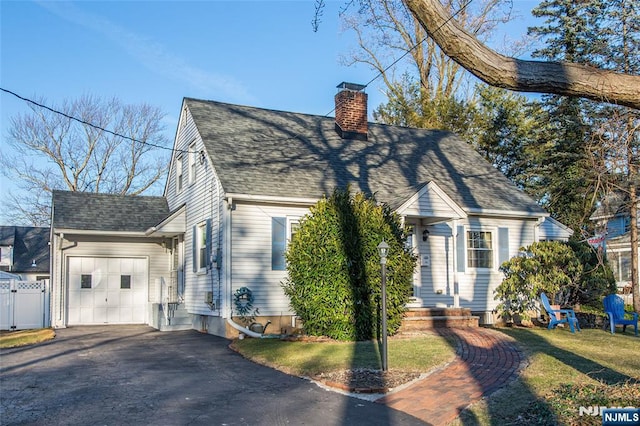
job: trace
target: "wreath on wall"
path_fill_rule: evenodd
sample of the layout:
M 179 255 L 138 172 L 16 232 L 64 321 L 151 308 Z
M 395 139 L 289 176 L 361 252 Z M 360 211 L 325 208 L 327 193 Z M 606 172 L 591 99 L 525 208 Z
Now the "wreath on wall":
M 237 314 L 240 318 L 243 323 L 247 324 L 252 323 L 255 319 L 255 315 L 259 313 L 258 309 L 253 307 L 254 297 L 251 290 L 246 287 L 239 287 L 235 292 L 233 297 L 235 308 Z

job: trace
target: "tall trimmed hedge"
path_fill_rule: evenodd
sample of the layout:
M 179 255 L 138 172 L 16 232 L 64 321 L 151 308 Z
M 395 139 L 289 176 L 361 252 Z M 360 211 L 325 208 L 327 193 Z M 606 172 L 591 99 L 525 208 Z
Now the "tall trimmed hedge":
M 381 268 L 377 245 L 384 239 L 390 246 L 387 262 L 387 322 L 389 335 L 395 334 L 400 327 L 405 305 L 410 297 L 412 277 L 416 259 L 404 243 L 406 234 L 399 217 L 387 207 L 378 205 L 375 200 L 360 193 L 351 194 L 348 190 L 337 190 L 328 198 L 321 199 L 302 220 L 288 247 L 286 254 L 288 277 L 283 284 L 284 291 L 290 300 L 291 307 L 303 321 L 305 332 L 311 335 L 321 335 L 340 340 L 367 340 L 380 335 L 381 313 Z

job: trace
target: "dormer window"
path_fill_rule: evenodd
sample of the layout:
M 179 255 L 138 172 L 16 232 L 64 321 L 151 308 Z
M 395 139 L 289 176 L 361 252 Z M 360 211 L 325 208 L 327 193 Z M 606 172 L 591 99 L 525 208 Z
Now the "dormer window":
M 176 192 L 179 193 L 182 191 L 183 185 L 183 161 L 182 156 L 180 156 L 176 158 Z
M 198 154 L 196 151 L 196 146 L 194 141 L 193 143 L 189 145 L 188 152 L 188 178 L 189 184 L 195 183 L 196 178 L 196 170 L 197 158 Z

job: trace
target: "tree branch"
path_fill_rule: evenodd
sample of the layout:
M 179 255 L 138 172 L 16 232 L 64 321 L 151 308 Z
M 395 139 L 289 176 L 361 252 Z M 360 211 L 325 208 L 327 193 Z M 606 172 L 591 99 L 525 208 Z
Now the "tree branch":
M 520 60 L 502 55 L 488 48 L 456 23 L 438 0 L 404 0 L 407 6 L 432 38 L 446 54 L 478 78 L 490 85 L 523 92 L 533 92 L 582 97 L 598 101 L 627 106 L 636 109 L 640 109 L 640 76 L 613 72 L 574 63 Z

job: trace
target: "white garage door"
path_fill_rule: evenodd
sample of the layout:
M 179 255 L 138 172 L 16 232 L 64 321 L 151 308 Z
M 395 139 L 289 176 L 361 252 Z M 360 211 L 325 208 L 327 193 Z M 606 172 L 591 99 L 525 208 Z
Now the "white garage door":
M 68 257 L 68 325 L 116 324 L 144 324 L 146 319 L 148 278 L 147 269 L 147 260 L 142 258 Z

